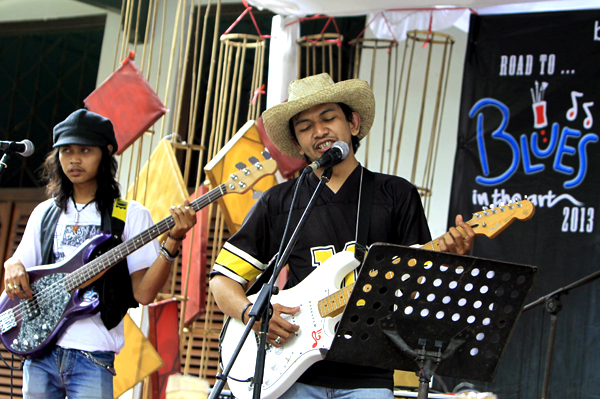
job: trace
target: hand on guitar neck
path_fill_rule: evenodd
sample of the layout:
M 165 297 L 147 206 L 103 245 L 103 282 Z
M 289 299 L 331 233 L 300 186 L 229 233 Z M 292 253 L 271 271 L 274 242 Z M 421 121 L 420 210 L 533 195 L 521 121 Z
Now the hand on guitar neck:
M 443 252 L 453 253 L 463 255 L 467 255 L 472 248 L 475 236 L 475 232 L 470 225 L 463 221 L 462 215 L 457 215 L 455 219 L 456 227 L 452 227 L 441 237 L 436 240 L 437 244 L 436 250 Z

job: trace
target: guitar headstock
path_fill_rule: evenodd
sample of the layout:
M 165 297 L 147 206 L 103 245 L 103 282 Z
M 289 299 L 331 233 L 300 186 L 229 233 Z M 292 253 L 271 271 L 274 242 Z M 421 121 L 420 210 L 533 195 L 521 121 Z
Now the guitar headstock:
M 515 202 L 489 208 L 484 207 L 484 210 L 473 214 L 473 218 L 467 222 L 473 229 L 476 235 L 484 235 L 493 238 L 517 219 L 525 221 L 531 218 L 535 212 L 535 206 L 528 200 L 524 200 Z
M 257 181 L 266 176 L 274 174 L 277 170 L 277 162 L 273 159 L 271 159 L 267 151 L 262 154 L 265 158 L 263 162 L 254 157 L 249 158 L 250 166 L 240 163 L 237 164 L 239 171 L 231 174 L 227 182 L 223 183 L 227 193 L 237 193 L 242 194 L 249 190 Z

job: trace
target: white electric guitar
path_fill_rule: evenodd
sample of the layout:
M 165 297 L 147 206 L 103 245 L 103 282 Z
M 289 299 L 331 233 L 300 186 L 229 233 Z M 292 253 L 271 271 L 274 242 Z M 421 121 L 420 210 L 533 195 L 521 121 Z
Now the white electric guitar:
M 317 268 L 295 287 L 282 291 L 272 297 L 271 302 L 290 307 L 301 306 L 297 314 L 284 316 L 290 323 L 300 326 L 297 334 L 279 348 L 267 344 L 261 399 L 278 398 L 314 363 L 323 359 L 320 349 L 329 349 L 335 336 L 335 326 L 339 320 L 351 293 L 354 283 L 340 290 L 342 279 L 360 265 L 353 252 L 345 251 L 333 256 Z M 535 209 L 531 201 L 526 200 L 475 213 L 473 218 L 467 222 L 473 229 L 476 235 L 485 235 L 492 239 L 516 219 L 527 220 L 533 216 Z M 251 330 L 228 376 L 228 387 L 236 398 L 244 399 L 253 397 L 253 383 L 259 336 Z M 227 318 L 220 336 L 220 355 L 221 369 L 228 365 L 245 328 L 244 324 L 237 319 Z M 421 248 L 439 251 L 439 238 L 421 247 Z M 250 302 L 256 301 L 257 294 L 249 297 Z M 460 233 L 466 235 L 465 231 L 459 228 Z

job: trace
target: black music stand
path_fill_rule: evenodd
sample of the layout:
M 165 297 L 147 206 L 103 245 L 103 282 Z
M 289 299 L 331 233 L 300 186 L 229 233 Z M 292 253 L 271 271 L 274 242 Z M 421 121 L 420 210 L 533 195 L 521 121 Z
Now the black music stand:
M 340 322 L 334 339 L 325 359 L 353 364 L 400 370 L 415 371 L 420 378 L 418 398 L 427 398 L 429 382 L 433 373 L 450 377 L 490 381 L 495 379 L 500 360 L 520 314 L 527 295 L 530 290 L 537 271 L 536 267 L 528 266 L 388 244 L 376 243 L 371 246 Z

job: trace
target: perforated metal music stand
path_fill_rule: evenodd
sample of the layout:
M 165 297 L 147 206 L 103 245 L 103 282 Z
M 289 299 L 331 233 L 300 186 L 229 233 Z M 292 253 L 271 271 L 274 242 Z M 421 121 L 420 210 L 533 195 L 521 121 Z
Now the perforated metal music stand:
M 414 371 L 420 376 L 419 397 L 427 397 L 428 382 L 433 373 L 450 377 L 490 381 L 495 379 L 500 360 L 517 321 L 537 271 L 536 267 L 528 266 L 388 244 L 376 243 L 371 246 L 336 332 L 336 336 L 324 359 L 354 364 L 391 369 Z

